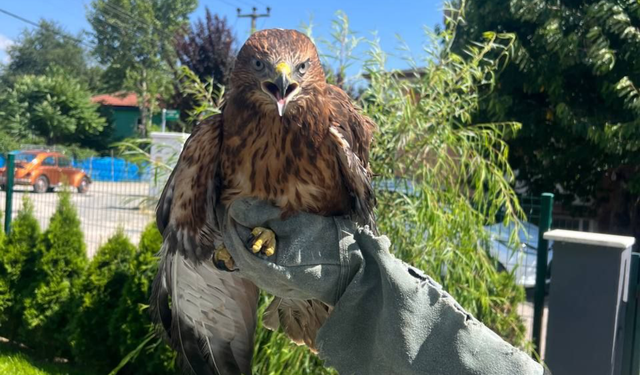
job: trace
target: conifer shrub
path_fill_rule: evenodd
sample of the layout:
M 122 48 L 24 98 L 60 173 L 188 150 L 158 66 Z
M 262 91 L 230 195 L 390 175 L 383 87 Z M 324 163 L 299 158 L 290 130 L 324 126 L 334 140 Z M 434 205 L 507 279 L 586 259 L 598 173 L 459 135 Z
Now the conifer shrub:
M 74 359 L 85 365 L 90 365 L 96 369 L 101 369 L 107 372 L 117 366 L 120 361 L 120 354 L 117 346 L 119 338 L 120 329 L 111 330 L 112 321 L 125 285 L 133 273 L 132 261 L 136 253 L 136 249 L 121 228 L 101 246 L 91 261 L 79 284 L 76 302 L 74 306 L 75 316 L 70 328 L 71 332 L 72 351 Z M 112 324 L 119 328 L 117 321 Z
M 83 235 L 76 210 L 72 203 L 69 190 L 60 191 L 56 211 L 51 218 L 49 226 L 39 239 L 36 250 L 38 255 L 33 276 L 24 282 L 31 281 L 33 293 L 29 293 L 24 300 L 23 328 L 18 338 L 47 357 L 56 356 L 70 357 L 70 344 L 68 338 L 68 328 L 71 320 L 76 313 L 73 309 L 73 300 L 81 277 L 88 263 Z
M 34 215 L 34 204 L 25 194 L 22 207 L 13 221 L 11 227 L 11 233 L 0 240 L 0 333 L 9 338 L 13 338 L 17 335 L 19 327 L 23 327 L 24 300 L 33 293 L 33 280 L 35 273 L 35 269 L 39 256 L 37 245 L 41 232 L 39 224 Z
M 174 365 L 175 354 L 163 341 L 152 324 L 148 310 L 148 306 L 152 282 L 156 274 L 158 260 L 156 256 L 162 244 L 162 237 L 155 223 L 150 223 L 142 233 L 137 252 L 133 258 L 132 267 L 134 271 L 124 287 L 111 321 L 109 329 L 111 336 L 119 340 L 113 346 L 117 346 L 121 358 L 131 357 L 123 368 L 123 373 L 141 375 L 150 374 L 175 374 Z

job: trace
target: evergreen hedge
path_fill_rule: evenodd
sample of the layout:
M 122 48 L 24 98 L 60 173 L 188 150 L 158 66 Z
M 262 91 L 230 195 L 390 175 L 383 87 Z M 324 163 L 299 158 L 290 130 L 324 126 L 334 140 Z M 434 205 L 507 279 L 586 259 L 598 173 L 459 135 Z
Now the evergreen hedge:
M 25 279 L 24 283 L 33 282 L 24 301 L 23 325 L 25 326 L 18 338 L 26 344 L 48 356 L 60 356 L 69 357 L 71 345 L 68 339 L 70 323 L 73 316 L 78 313 L 73 310 L 73 303 L 78 283 L 88 263 L 84 239 L 76 209 L 72 204 L 69 190 L 64 190 L 59 193 L 58 205 L 47 229 L 40 238 L 36 247 L 37 255 L 34 273 L 30 279 Z
M 125 285 L 133 273 L 132 262 L 136 252 L 135 247 L 120 228 L 107 242 L 100 247 L 90 263 L 79 284 L 78 297 L 74 306 L 75 316 L 71 324 L 71 333 L 72 351 L 74 359 L 84 364 L 89 364 L 94 368 L 103 370 L 107 372 L 117 366 L 120 361 L 120 352 L 118 347 L 119 323 L 115 317 L 114 311 L 118 308 L 118 304 Z M 112 331 L 112 325 L 117 329 Z
M 36 248 L 41 232 L 39 224 L 34 215 L 34 205 L 26 194 L 23 198 L 23 206 L 12 223 L 12 230 L 9 236 L 3 237 L 0 241 L 0 333 L 9 338 L 15 338 L 22 327 L 22 317 L 24 310 L 24 301 L 33 291 L 33 282 L 36 271 L 36 264 L 39 258 L 39 253 Z

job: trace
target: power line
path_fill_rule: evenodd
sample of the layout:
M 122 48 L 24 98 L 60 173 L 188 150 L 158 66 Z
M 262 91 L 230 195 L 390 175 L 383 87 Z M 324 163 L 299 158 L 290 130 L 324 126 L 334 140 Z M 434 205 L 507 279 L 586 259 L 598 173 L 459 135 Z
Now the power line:
M 37 23 L 33 21 L 27 19 L 16 14 L 10 12 L 4 9 L 0 8 L 0 12 L 13 18 L 38 28 L 44 28 L 43 25 Z M 48 28 L 48 32 L 49 31 L 58 36 L 72 40 L 88 48 L 93 48 L 93 46 L 80 39 L 71 36 L 57 31 L 52 29 Z
M 236 4 L 234 4 L 226 0 L 216 0 L 224 4 L 237 9 L 238 5 Z
M 246 1 L 242 0 L 234 0 L 236 1 L 247 6 L 248 6 L 252 7 L 256 5 L 254 4 L 256 3 L 252 4 Z
M 267 5 L 267 4 L 263 2 L 258 0 L 254 0 L 255 2 L 266 7 L 269 7 L 269 5 Z
M 34 22 L 17 15 L 3 9 L 0 9 L 0 12 L 10 16 L 21 21 L 29 24 L 36 27 L 40 27 L 40 25 Z

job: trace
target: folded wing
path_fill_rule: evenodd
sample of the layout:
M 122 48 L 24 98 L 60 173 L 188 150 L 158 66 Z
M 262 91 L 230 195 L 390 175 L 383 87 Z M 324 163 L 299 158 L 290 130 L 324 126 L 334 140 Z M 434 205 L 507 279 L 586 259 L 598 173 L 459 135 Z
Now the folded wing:
M 222 120 L 219 114 L 197 126 L 187 141 L 176 166 L 159 200 L 156 216 L 157 225 L 163 235 L 160 265 L 152 288 L 151 307 L 153 316 L 157 323 L 161 323 L 172 347 L 176 350 L 185 369 L 194 374 L 229 375 L 251 374 L 251 367 L 258 296 L 258 290 L 253 284 L 236 273 L 221 271 L 214 267 L 212 262 L 213 250 L 222 243 L 215 211 L 220 191 L 218 172 L 220 150 L 222 139 Z

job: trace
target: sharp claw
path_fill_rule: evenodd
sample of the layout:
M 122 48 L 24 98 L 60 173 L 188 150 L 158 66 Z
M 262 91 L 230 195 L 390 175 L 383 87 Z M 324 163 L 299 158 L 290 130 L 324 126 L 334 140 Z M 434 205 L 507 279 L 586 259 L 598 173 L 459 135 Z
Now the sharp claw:
M 236 270 L 234 268 L 235 264 L 233 259 L 226 249 L 226 248 L 222 247 L 214 250 L 214 257 L 213 262 L 216 267 L 221 270 L 227 271 L 231 272 Z
M 272 231 L 261 227 L 257 227 L 252 230 L 252 235 L 249 241 L 249 247 L 253 253 L 257 253 L 261 252 L 267 256 L 271 256 L 275 253 L 276 243 L 275 235 Z
M 271 246 L 270 246 L 265 249 L 264 254 L 267 256 L 272 256 L 275 252 L 275 247 Z
M 252 247 L 252 251 L 255 253 L 259 252 L 262 247 L 263 243 L 263 240 L 259 239 L 258 239 L 253 243 Z

